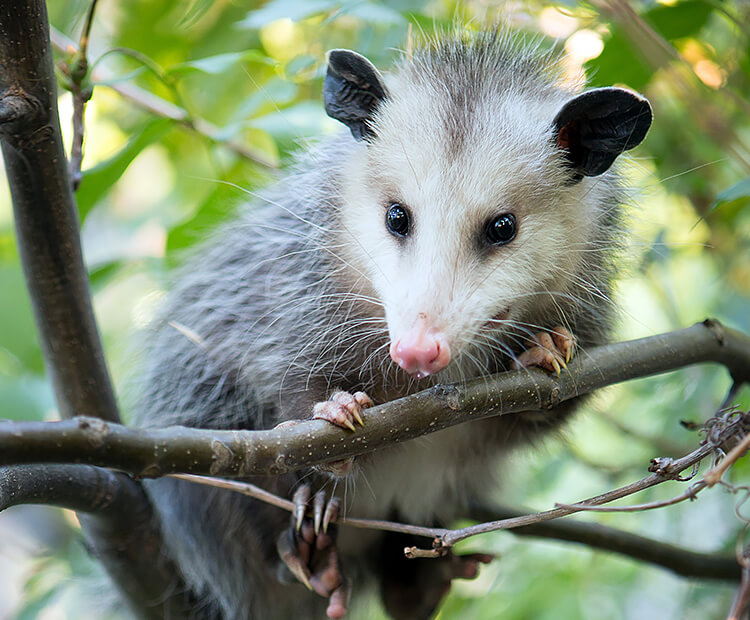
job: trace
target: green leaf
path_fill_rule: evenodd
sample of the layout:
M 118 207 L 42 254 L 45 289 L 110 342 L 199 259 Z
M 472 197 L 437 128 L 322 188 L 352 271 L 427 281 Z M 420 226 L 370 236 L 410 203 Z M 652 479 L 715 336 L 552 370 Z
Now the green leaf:
M 166 119 L 155 119 L 150 121 L 139 130 L 135 131 L 133 136 L 123 148 L 112 157 L 90 169 L 84 171 L 82 180 L 76 194 L 80 217 L 82 221 L 95 205 L 112 187 L 119 179 L 138 154 L 149 145 L 158 140 L 172 127 L 173 121 Z
M 299 21 L 316 14 L 336 8 L 341 4 L 335 0 L 273 0 L 259 9 L 249 12 L 246 18 L 238 23 L 236 27 L 253 29 L 257 29 L 279 19 L 286 18 L 295 21 Z
M 132 81 L 140 75 L 149 71 L 148 67 L 142 66 L 123 74 L 114 76 L 105 79 L 94 81 L 94 87 L 99 86 L 109 86 Z
M 207 13 L 214 4 L 214 0 L 193 0 L 184 10 L 184 14 L 179 22 L 179 26 L 186 29 L 191 27 L 198 23 L 203 16 Z
M 54 398 L 51 387 L 47 380 L 39 376 L 25 375 L 20 376 L 7 375 L 0 370 L 0 418 L 22 421 L 44 421 L 46 412 L 55 407 Z
M 279 110 L 263 116 L 252 119 L 249 125 L 264 130 L 274 137 L 279 142 L 288 144 L 292 142 L 296 142 L 299 138 L 320 135 L 324 130 L 324 126 L 329 122 L 320 102 L 306 101 L 284 109 Z
M 718 194 L 711 205 L 709 211 L 710 211 L 727 204 L 742 200 L 750 200 L 750 177 L 748 177 L 727 188 Z
M 225 72 L 235 65 L 239 63 L 247 57 L 247 52 L 233 52 L 231 53 L 225 53 L 194 60 L 174 65 L 168 69 L 167 73 L 170 75 L 186 73 L 192 71 L 196 71 L 207 74 L 217 75 Z
M 643 90 L 652 78 L 654 71 L 650 65 L 642 58 L 640 50 L 634 47 L 634 43 L 621 28 L 613 25 L 610 38 L 606 40 L 604 49 L 600 56 L 586 64 L 587 72 L 591 73 L 591 86 L 606 86 L 618 83 L 624 83 L 637 90 Z M 661 35 L 670 41 L 696 35 L 704 26 L 712 13 L 708 3 L 698 0 L 691 0 L 670 6 L 659 5 L 643 13 L 643 19 Z M 625 57 L 628 61 L 622 62 Z
M 624 34 L 617 28 L 613 28 L 612 36 L 606 40 L 602 53 L 596 58 L 586 63 L 586 71 L 590 76 L 590 86 L 608 86 L 619 83 L 624 83 L 636 90 L 642 91 L 652 77 L 652 72 L 632 47 L 630 42 Z M 627 58 L 629 62 L 623 62 L 623 58 Z
M 178 260 L 182 257 L 172 254 L 191 247 L 205 238 L 221 222 L 225 220 L 234 212 L 233 205 L 237 203 L 238 197 L 242 195 L 242 191 L 235 187 L 219 181 L 214 189 L 197 209 L 193 215 L 177 226 L 171 229 L 167 238 L 167 255 Z
M 18 361 L 22 370 L 35 374 L 43 374 L 44 366 L 39 346 L 36 328 L 26 287 L 20 265 L 11 263 L 0 265 L 0 290 L 2 290 L 2 303 L 0 303 L 0 343 L 5 353 L 10 355 Z
M 303 73 L 309 71 L 319 62 L 320 58 L 307 54 L 301 54 L 291 59 L 285 66 L 285 75 L 293 77 L 298 76 Z
M 673 5 L 658 5 L 648 11 L 644 15 L 645 20 L 658 32 L 668 40 L 673 40 L 693 36 L 700 32 L 708 20 L 712 12 L 711 3 L 700 0 L 678 2 Z
M 366 22 L 383 25 L 398 25 L 406 22 L 406 19 L 397 11 L 389 7 L 369 2 L 357 3 L 350 6 L 342 8 L 341 13 L 354 16 Z
M 89 280 L 92 288 L 95 293 L 105 287 L 123 267 L 123 261 L 118 260 L 114 260 L 98 265 L 89 271 Z
M 277 108 L 292 103 L 299 94 L 299 86 L 291 81 L 281 78 L 275 77 L 260 86 L 242 101 L 233 115 L 233 121 L 240 121 L 244 122 L 249 118 L 253 116 L 263 107 Z

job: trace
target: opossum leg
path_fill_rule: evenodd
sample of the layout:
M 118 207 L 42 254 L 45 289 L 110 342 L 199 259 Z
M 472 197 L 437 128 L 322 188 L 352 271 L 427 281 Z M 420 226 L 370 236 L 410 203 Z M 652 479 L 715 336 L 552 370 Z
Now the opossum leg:
M 517 358 L 514 365 L 516 369 L 524 368 L 532 366 L 539 366 L 558 375 L 570 360 L 575 350 L 575 338 L 570 331 L 560 325 L 551 330 L 537 333 L 534 337 L 534 344 Z
M 366 393 L 362 392 L 351 393 L 343 391 L 337 391 L 330 395 L 329 400 L 315 404 L 313 410 L 313 418 L 326 420 L 337 426 L 355 431 L 354 422 L 364 426 L 362 415 L 363 410 L 373 406 L 373 402 Z
M 281 533 L 277 541 L 277 549 L 280 559 L 298 581 L 321 596 L 329 599 L 327 614 L 329 618 L 336 619 L 343 618 L 347 610 L 350 594 L 350 588 L 344 577 L 337 549 L 335 544 L 336 528 L 333 524 L 337 517 L 340 509 L 340 499 L 332 498 L 327 503 L 324 491 L 319 492 L 311 499 L 311 490 L 308 484 L 297 489 L 293 497 L 295 507 L 292 514 L 290 527 Z
M 355 430 L 354 421 L 363 426 L 364 422 L 361 415 L 364 409 L 372 407 L 374 403 L 366 393 L 360 391 L 353 394 L 343 391 L 336 391 L 330 396 L 329 400 L 317 403 L 313 408 L 313 419 L 320 419 L 325 420 L 337 426 L 353 431 Z M 341 477 L 347 475 L 353 467 L 354 456 L 346 459 L 334 461 L 316 466 L 316 469 Z
M 403 548 L 417 542 L 413 537 L 396 534 L 390 534 L 386 539 L 381 556 L 381 592 L 383 601 L 388 613 L 397 620 L 426 620 L 432 617 L 435 610 L 449 590 L 453 579 L 460 578 L 471 579 L 477 576 L 480 563 L 488 563 L 494 559 L 492 555 L 478 553 L 460 556 L 449 553 L 443 557 L 435 559 L 407 559 L 403 553 Z

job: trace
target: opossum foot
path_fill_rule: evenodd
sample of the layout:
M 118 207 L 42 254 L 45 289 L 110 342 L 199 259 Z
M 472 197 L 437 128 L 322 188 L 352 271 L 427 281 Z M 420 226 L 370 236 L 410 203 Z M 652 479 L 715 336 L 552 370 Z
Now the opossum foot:
M 277 549 L 280 559 L 298 581 L 305 585 L 309 590 L 329 599 L 327 614 L 329 618 L 336 619 L 343 618 L 346 613 L 350 595 L 349 585 L 344 577 L 337 549 L 335 545 L 336 529 L 333 523 L 337 519 L 340 508 L 340 501 L 337 497 L 326 501 L 325 492 L 321 491 L 312 496 L 310 485 L 301 485 L 293 495 L 294 508 L 291 519 L 291 526 L 279 535 L 277 542 Z
M 454 579 L 474 579 L 478 574 L 480 564 L 490 563 L 495 557 L 489 554 L 477 553 L 458 556 L 450 552 L 440 559 L 426 559 L 408 560 L 411 564 L 403 564 L 400 571 L 398 566 L 394 567 L 393 572 L 384 576 L 381 591 L 386 609 L 391 616 L 398 620 L 432 617 L 433 613 L 448 592 Z
M 336 391 L 330 396 L 329 400 L 315 404 L 313 408 L 313 419 L 320 419 L 325 420 L 337 426 L 353 431 L 355 430 L 354 421 L 363 426 L 362 411 L 373 406 L 373 402 L 366 393 L 360 391 L 353 394 L 343 391 Z M 315 466 L 319 470 L 332 474 L 338 477 L 344 477 L 351 471 L 354 461 L 354 457 L 341 460 L 333 461 Z
M 549 331 L 540 332 L 534 335 L 534 344 L 528 349 L 518 356 L 514 364 L 515 369 L 526 368 L 532 366 L 538 366 L 555 373 L 559 376 L 562 368 L 566 368 L 574 352 L 576 343 L 575 338 L 570 331 L 560 325 Z
M 342 391 L 336 391 L 330 396 L 329 400 L 315 404 L 313 408 L 313 418 L 325 420 L 337 426 L 355 431 L 354 422 L 364 426 L 362 415 L 363 410 L 373 406 L 373 402 L 366 393 L 362 392 L 351 393 Z

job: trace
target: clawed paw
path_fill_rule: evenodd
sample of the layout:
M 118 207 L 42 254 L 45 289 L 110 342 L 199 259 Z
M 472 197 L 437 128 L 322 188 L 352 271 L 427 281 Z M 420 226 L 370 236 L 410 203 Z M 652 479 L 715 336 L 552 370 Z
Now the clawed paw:
M 349 599 L 349 586 L 344 578 L 337 549 L 335 543 L 336 529 L 333 524 L 337 518 L 340 508 L 340 501 L 337 497 L 326 501 L 325 493 L 321 491 L 312 496 L 309 485 L 303 485 L 297 489 L 293 497 L 294 509 L 291 519 L 291 526 L 280 535 L 277 541 L 277 550 L 280 558 L 297 580 L 316 593 L 329 599 L 327 613 L 328 617 L 334 619 L 343 618 L 347 610 Z
M 558 326 L 549 331 L 540 332 L 534 335 L 534 344 L 528 349 L 519 355 L 514 364 L 515 369 L 537 366 L 560 375 L 562 368 L 566 368 L 575 350 L 576 340 L 569 330 L 561 326 Z
M 330 396 L 329 400 L 315 404 L 313 408 L 313 418 L 325 420 L 337 426 L 355 431 L 355 422 L 362 426 L 364 425 L 362 414 L 363 410 L 373 406 L 373 402 L 365 392 L 358 392 L 352 393 L 341 391 L 337 391 Z

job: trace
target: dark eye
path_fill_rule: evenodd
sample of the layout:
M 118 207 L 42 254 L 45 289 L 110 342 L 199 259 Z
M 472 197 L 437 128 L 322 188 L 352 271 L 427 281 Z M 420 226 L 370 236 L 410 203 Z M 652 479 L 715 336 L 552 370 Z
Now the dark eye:
M 515 216 L 509 213 L 499 216 L 488 223 L 486 230 L 486 238 L 489 243 L 493 245 L 503 245 L 508 243 L 513 240 L 517 232 L 517 224 Z
M 398 237 L 403 237 L 408 236 L 410 229 L 410 218 L 408 210 L 399 203 L 393 203 L 388 209 L 386 213 L 385 221 L 387 229 L 394 235 Z

